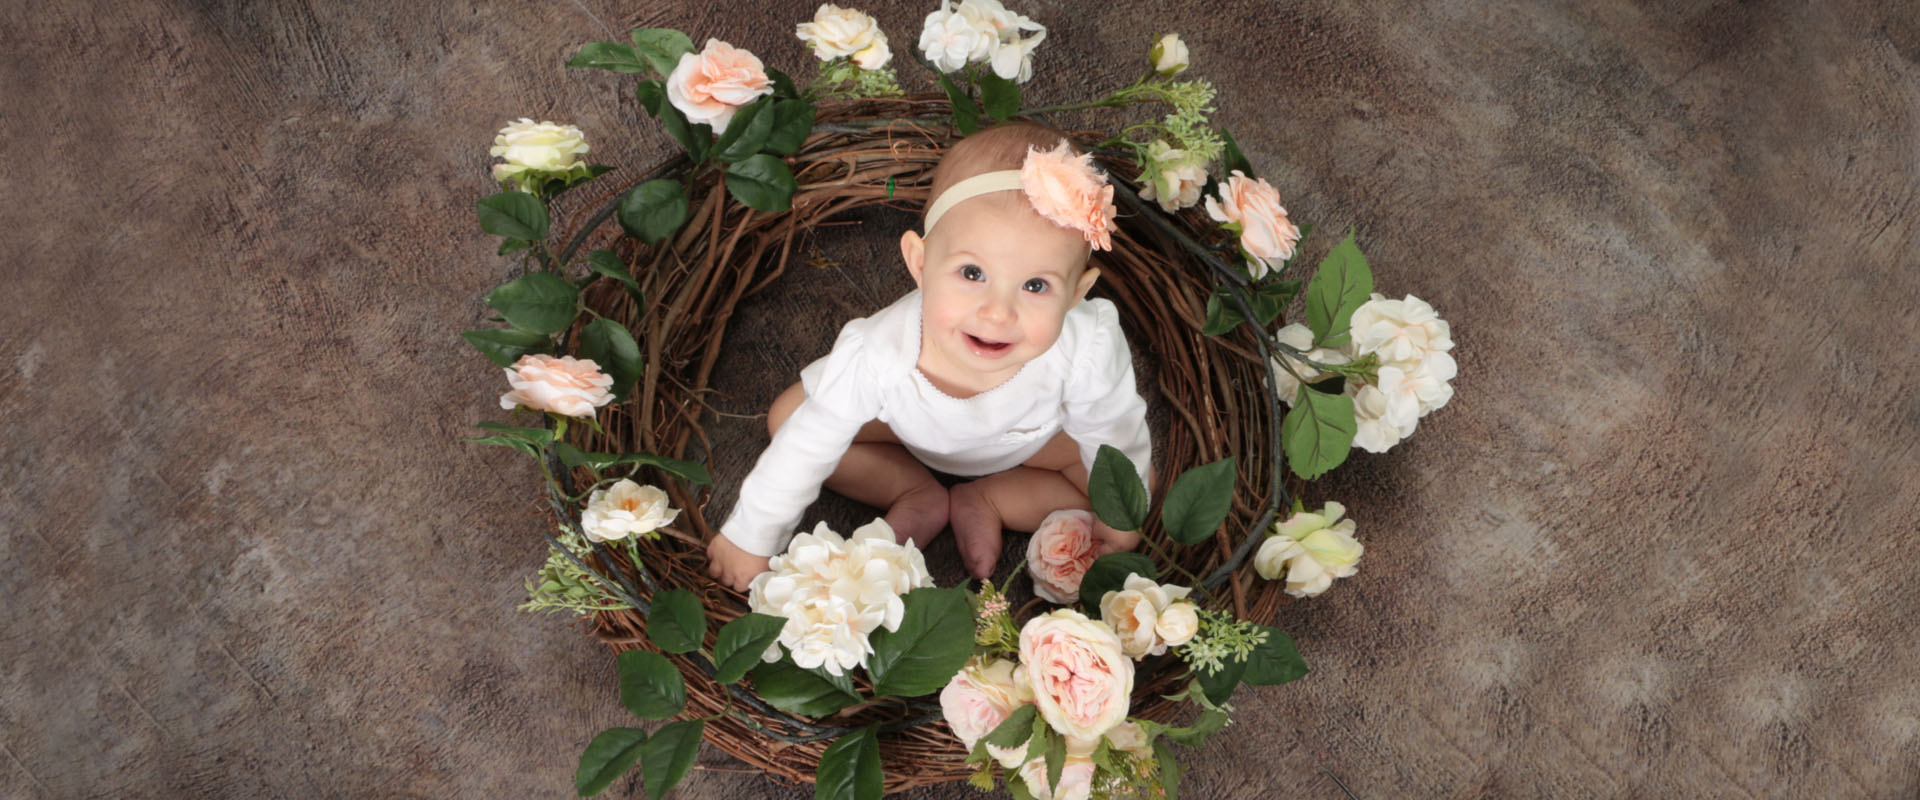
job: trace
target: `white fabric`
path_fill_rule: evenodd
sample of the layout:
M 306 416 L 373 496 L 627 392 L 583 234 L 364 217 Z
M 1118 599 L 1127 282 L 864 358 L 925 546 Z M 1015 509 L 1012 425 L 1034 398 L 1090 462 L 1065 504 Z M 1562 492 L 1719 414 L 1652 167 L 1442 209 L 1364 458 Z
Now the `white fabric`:
M 964 477 L 987 475 L 1021 465 L 1063 430 L 1080 446 L 1082 464 L 1090 471 L 1100 444 L 1114 445 L 1128 457 L 1144 482 L 1152 458 L 1145 400 L 1137 393 L 1131 355 L 1111 301 L 1090 299 L 1069 310 L 1057 342 L 998 387 L 970 398 L 958 399 L 939 391 L 917 368 L 921 339 L 921 294 L 917 289 L 874 315 L 844 324 L 831 352 L 804 369 L 800 377 L 807 396 L 777 432 L 740 489 L 739 499 L 720 532 L 742 549 L 763 557 L 782 554 L 800 519 L 865 422 L 877 419 L 888 424 L 910 452 L 932 469 Z
M 923 235 L 930 235 L 938 221 L 952 208 L 967 199 L 994 191 L 1025 190 L 1021 170 L 1003 170 L 979 174 L 962 180 L 948 188 L 928 209 L 925 215 L 925 227 Z

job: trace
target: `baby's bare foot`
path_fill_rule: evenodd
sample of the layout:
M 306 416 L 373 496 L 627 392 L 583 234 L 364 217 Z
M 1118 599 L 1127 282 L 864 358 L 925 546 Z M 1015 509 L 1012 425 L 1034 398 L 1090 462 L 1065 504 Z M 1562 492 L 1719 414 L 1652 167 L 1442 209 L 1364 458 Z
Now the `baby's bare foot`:
M 949 500 L 947 491 L 937 483 L 929 482 L 907 492 L 896 499 L 885 515 L 886 522 L 895 530 L 897 540 L 901 543 L 911 540 L 923 550 L 948 524 Z
M 976 483 L 966 483 L 954 487 L 950 492 L 950 508 L 949 515 L 963 561 L 970 573 L 978 578 L 985 579 L 992 577 L 1002 546 L 1002 519 Z

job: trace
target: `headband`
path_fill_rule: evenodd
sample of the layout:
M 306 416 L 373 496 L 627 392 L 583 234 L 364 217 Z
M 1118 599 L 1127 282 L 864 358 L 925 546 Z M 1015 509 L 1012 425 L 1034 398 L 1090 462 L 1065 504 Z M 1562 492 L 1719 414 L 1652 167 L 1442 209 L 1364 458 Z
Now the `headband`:
M 1098 249 L 1111 250 L 1111 229 L 1116 210 L 1112 202 L 1113 190 L 1102 173 L 1093 167 L 1091 154 L 1072 155 L 1063 139 L 1054 150 L 1042 151 L 1030 146 L 1021 169 L 993 171 L 972 176 L 949 187 L 927 208 L 924 234 L 929 235 L 942 217 L 959 203 L 976 196 L 998 191 L 1022 190 L 1036 211 L 1054 224 L 1079 232 L 1090 245 Z

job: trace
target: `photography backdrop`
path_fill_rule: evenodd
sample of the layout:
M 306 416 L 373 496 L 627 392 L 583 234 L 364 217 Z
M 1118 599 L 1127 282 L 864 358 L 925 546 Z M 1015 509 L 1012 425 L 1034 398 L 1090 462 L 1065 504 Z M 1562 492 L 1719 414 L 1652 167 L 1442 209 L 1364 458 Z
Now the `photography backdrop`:
M 1911 3 L 1048 2 L 1012 0 L 1050 30 L 1026 94 L 1045 103 L 1094 98 L 1140 73 L 1153 34 L 1177 30 L 1221 93 L 1217 111 L 1296 219 L 1317 224 L 1307 263 L 1352 227 L 1384 292 L 1428 299 L 1453 326 L 1460 375 L 1454 400 L 1387 456 L 1356 455 L 1308 498 L 1347 503 L 1368 549 L 1357 576 L 1280 614 L 1314 671 L 1288 687 L 1243 690 L 1232 730 L 1187 757 L 1189 797 L 1354 796 L 1913 796 L 1920 788 L 1920 586 L 1913 557 L 1920 527 L 1919 384 L 1920 22 Z M 485 322 L 481 293 L 513 275 L 473 220 L 495 130 L 518 116 L 579 124 L 599 161 L 635 170 L 667 155 L 668 139 L 637 112 L 629 78 L 562 66 L 581 44 L 656 25 L 727 40 L 804 79 L 814 68 L 792 30 L 814 3 L 49 2 L 0 17 L 0 235 L 5 236 L 0 448 L 0 797 L 563 797 L 589 737 L 623 723 L 610 655 L 563 620 L 514 611 L 544 550 L 534 467 L 519 454 L 461 443 L 477 420 L 501 419 L 502 375 L 456 336 Z M 753 414 L 827 346 L 842 319 L 877 308 L 905 286 L 894 244 L 907 216 L 875 211 L 806 243 L 829 267 L 800 267 L 742 314 L 717 409 Z M 707 749 L 679 796 L 807 798 Z M 906 60 L 930 1 L 863 5 L 883 22 L 910 85 L 926 77 Z M 762 446 L 757 419 L 734 419 L 711 466 L 736 482 Z M 913 797 L 973 797 L 956 784 Z M 1109 126 L 1121 115 L 1059 120 Z

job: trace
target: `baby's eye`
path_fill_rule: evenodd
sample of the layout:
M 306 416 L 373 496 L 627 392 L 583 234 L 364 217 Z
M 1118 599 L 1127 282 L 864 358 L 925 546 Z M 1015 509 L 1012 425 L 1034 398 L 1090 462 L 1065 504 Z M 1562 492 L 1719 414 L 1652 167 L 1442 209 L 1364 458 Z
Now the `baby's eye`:
M 966 265 L 959 271 L 964 280 L 977 282 L 984 280 L 984 272 L 980 267 L 973 265 Z
M 1048 284 L 1044 279 L 1036 278 L 1031 278 L 1023 284 L 1023 289 L 1028 292 L 1035 293 L 1043 293 L 1048 289 Z

